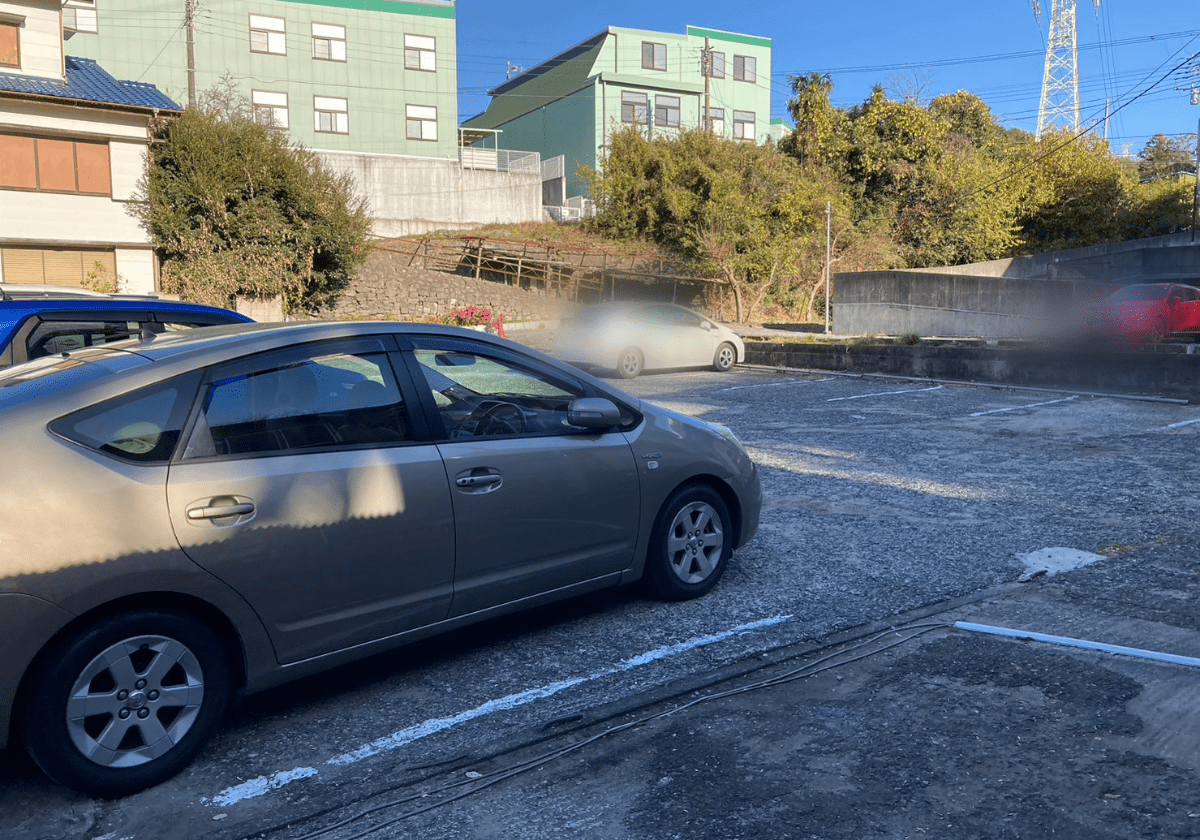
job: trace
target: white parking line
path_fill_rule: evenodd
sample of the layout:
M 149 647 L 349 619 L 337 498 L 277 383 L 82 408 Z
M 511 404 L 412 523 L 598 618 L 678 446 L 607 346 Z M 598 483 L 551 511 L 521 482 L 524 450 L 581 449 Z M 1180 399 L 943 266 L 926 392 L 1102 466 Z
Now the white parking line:
M 1163 427 L 1165 429 L 1173 429 L 1180 428 L 1195 424 L 1200 422 L 1200 418 L 1184 421 L 1183 421 Z
M 823 382 L 835 381 L 838 377 L 827 377 L 822 379 L 812 380 L 794 379 L 765 383 L 760 383 L 749 385 L 734 386 L 718 389 L 720 391 L 732 391 L 752 388 L 775 387 L 785 385 L 808 384 Z
M 872 397 L 897 395 L 902 394 L 924 392 L 940 390 L 944 388 L 942 384 L 928 388 L 912 389 L 884 392 L 880 392 L 837 398 L 828 398 L 826 402 L 854 400 Z
M 1078 395 L 1067 397 L 1067 398 L 1024 405 L 992 410 L 973 413 L 968 416 L 975 417 L 980 417 L 992 414 L 1009 412 L 1051 405 L 1068 402 L 1076 400 Z
M 513 709 L 553 695 L 571 687 L 608 677 L 691 650 L 720 642 L 741 634 L 784 623 L 790 619 L 791 615 L 779 615 L 743 624 L 730 629 L 650 650 L 590 675 L 571 678 L 491 700 L 473 708 L 448 717 L 430 719 L 374 740 L 323 762 L 329 766 L 346 766 L 387 751 L 394 750 L 420 739 L 492 713 Z M 319 775 L 317 768 L 300 767 L 260 777 L 226 788 L 211 798 L 202 798 L 201 803 L 224 807 L 277 790 L 294 781 Z

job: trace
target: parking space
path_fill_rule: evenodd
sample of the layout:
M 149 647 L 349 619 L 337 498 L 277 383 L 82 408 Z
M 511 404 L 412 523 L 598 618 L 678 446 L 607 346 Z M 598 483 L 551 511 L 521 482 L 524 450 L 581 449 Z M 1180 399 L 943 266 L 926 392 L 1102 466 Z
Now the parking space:
M 158 837 L 167 818 L 186 836 L 243 837 L 369 796 L 444 762 L 529 740 L 603 706 L 790 645 L 816 640 L 909 611 L 1012 583 L 1026 569 L 1017 555 L 1058 546 L 1124 558 L 1193 527 L 1200 505 L 1180 475 L 1200 428 L 1200 407 L 884 379 L 740 370 L 723 375 L 706 371 L 649 375 L 622 384 L 628 393 L 734 429 L 761 468 L 765 502 L 760 535 L 738 555 L 716 591 L 694 603 L 662 604 L 625 591 L 596 595 L 462 631 L 251 699 L 233 714 L 220 736 L 180 778 L 117 803 L 95 803 L 48 784 L 15 755 L 0 758 L 0 837 Z

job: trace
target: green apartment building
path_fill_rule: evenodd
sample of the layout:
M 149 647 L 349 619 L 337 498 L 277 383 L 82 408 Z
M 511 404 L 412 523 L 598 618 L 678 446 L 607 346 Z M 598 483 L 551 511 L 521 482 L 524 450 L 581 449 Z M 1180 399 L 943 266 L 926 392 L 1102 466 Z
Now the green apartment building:
M 194 85 L 197 93 L 213 87 L 228 72 L 260 118 L 288 131 L 289 137 L 309 148 L 433 158 L 458 158 L 456 12 L 454 0 L 208 0 L 196 3 L 193 24 Z M 68 0 L 64 10 L 68 55 L 96 59 L 115 77 L 152 83 L 180 103 L 188 102 L 188 43 L 184 0 Z
M 491 102 L 485 112 L 466 121 L 462 128 L 483 130 L 471 137 L 486 136 L 478 144 L 513 150 L 537 151 L 544 161 L 564 154 L 568 196 L 586 195 L 586 187 L 575 173 L 580 163 L 595 168 L 610 134 L 624 125 L 637 125 L 651 135 L 704 126 L 705 107 L 712 131 L 730 140 L 763 143 L 782 137 L 783 121 L 771 121 L 771 39 L 688 26 L 684 35 L 611 27 L 490 90 Z M 494 138 L 486 135 L 488 130 L 499 130 Z

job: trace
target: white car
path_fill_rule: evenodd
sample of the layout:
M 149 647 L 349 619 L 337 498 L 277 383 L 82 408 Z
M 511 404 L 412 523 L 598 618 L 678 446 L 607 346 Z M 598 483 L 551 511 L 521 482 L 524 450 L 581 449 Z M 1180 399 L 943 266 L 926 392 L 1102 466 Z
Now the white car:
M 622 378 L 634 378 L 643 371 L 695 367 L 710 367 L 722 373 L 745 361 L 745 349 L 741 336 L 728 328 L 681 306 L 657 303 L 606 303 L 583 309 L 575 316 L 565 321 L 553 352 L 556 357 L 573 364 L 613 370 Z

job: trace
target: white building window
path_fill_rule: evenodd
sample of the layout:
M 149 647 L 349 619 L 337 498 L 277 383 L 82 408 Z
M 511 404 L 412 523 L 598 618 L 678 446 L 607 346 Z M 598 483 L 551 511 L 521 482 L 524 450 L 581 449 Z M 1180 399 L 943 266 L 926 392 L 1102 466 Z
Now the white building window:
M 94 0 L 67 0 L 62 10 L 63 14 L 63 25 L 65 30 L 74 32 L 97 33 L 98 29 L 97 15 Z
M 680 127 L 680 112 L 681 106 L 679 97 L 673 96 L 657 95 L 655 99 L 655 125 L 665 127 Z
M 414 105 L 406 105 L 406 130 L 407 138 L 411 140 L 434 141 L 438 140 L 437 119 L 437 111 L 436 107 Z
M 734 79 L 738 81 L 750 82 L 752 83 L 756 82 L 756 58 L 751 56 L 742 56 L 734 55 Z
M 720 138 L 725 136 L 725 108 L 709 108 L 708 115 L 710 121 L 712 133 Z
M 255 121 L 262 125 L 279 129 L 285 129 L 289 128 L 288 105 L 287 93 L 253 90 L 251 97 Z
M 249 18 L 250 38 L 250 47 L 252 52 L 286 55 L 286 48 L 285 21 L 280 18 L 251 14 Z
M 348 134 L 348 107 L 346 98 L 314 96 L 314 131 L 321 133 L 327 133 Z
M 622 95 L 621 116 L 622 123 L 644 125 L 648 124 L 649 110 L 649 103 L 648 96 L 643 93 L 624 91 Z
M 702 60 L 702 74 L 714 78 L 725 78 L 726 72 L 726 58 L 725 53 L 711 50 L 707 54 L 706 58 Z
M 429 72 L 436 72 L 436 39 L 432 37 L 405 34 L 404 39 L 405 69 Z
M 312 23 L 312 53 L 314 59 L 343 62 L 347 61 L 346 44 L 346 31 L 344 26 L 326 24 Z
M 665 44 L 650 42 L 642 42 L 641 46 L 642 68 L 657 71 L 667 71 L 667 50 Z
M 756 116 L 754 112 L 733 110 L 733 138 L 739 140 L 747 140 L 754 141 L 756 138 Z

